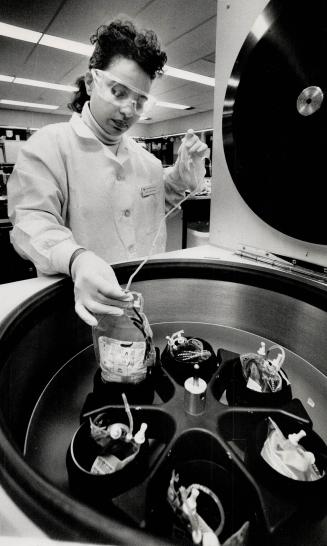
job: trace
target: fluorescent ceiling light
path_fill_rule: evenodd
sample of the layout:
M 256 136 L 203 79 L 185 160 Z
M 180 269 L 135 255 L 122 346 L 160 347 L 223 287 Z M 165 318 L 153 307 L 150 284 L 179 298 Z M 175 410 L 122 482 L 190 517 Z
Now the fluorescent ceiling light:
M 164 75 L 165 75 L 182 79 L 192 81 L 210 86 L 215 87 L 215 80 L 214 78 L 202 75 L 188 71 L 175 68 L 174 67 L 166 66 L 164 69 Z
M 75 86 L 58 84 L 54 83 L 35 80 L 28 79 L 24 78 L 15 77 L 13 80 L 13 83 L 38 87 L 45 88 L 53 89 L 61 91 L 77 91 L 78 88 Z M 1 75 L 0 78 L 1 80 Z
M 55 48 L 80 54 L 87 56 L 90 56 L 94 50 L 94 46 L 85 44 L 75 41 L 45 34 L 44 34 L 39 43 L 40 44 L 46 46 Z
M 43 45 L 59 49 L 73 52 L 89 56 L 93 53 L 94 46 L 85 44 L 75 41 L 33 31 L 20 27 L 15 26 L 0 22 L 0 35 L 34 43 L 39 43 Z
M 5 125 L 1 125 L 0 127 L 4 129 L 17 129 L 26 130 L 26 127 L 21 126 Z
M 71 92 L 79 90 L 76 86 L 69 85 L 65 85 L 42 81 L 23 78 L 13 76 L 1 75 L 0 73 L 0 81 L 32 86 L 38 87 L 45 88 L 53 89 L 61 91 L 67 91 Z
M 87 56 L 89 57 L 93 52 L 94 46 L 75 41 L 33 31 L 0 22 L 0 35 L 35 43 L 38 43 L 42 45 L 68 51 Z M 211 77 L 206 76 L 192 72 L 168 66 L 166 66 L 164 70 L 165 75 L 199 83 L 214 87 L 215 85 L 215 79 Z
M 14 78 L 13 76 L 0 75 L 0 81 L 5 82 L 13 82 Z
M 168 108 L 183 110 L 186 110 L 192 108 L 189 106 L 173 103 L 160 101 L 156 101 L 156 105 L 161 107 Z
M 34 108 L 47 109 L 54 110 L 59 108 L 59 106 L 54 105 L 50 105 L 39 103 L 35 103 L 19 101 L 3 99 L 0 99 L 0 103 L 3 104 L 11 105 L 16 106 L 22 106 Z
M 33 43 L 37 43 L 43 33 L 33 31 L 23 28 L 15 26 L 0 22 L 0 35 Z

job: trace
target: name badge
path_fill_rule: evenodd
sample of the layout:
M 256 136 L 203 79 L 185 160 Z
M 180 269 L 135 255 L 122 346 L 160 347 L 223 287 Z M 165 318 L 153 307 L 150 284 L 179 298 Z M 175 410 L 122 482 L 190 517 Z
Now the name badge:
M 159 189 L 157 185 L 148 185 L 150 186 L 145 186 L 141 188 L 141 194 L 143 198 L 157 193 Z

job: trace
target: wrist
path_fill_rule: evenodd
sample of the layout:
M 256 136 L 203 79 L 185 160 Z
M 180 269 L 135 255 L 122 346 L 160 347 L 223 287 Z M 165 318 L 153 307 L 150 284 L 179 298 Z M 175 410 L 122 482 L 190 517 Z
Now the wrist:
M 173 182 L 177 182 L 178 181 L 180 177 L 179 166 L 180 161 L 178 157 L 174 165 L 172 165 L 170 172 L 170 176 Z
M 73 265 L 78 257 L 79 256 L 83 253 L 88 251 L 83 247 L 79 247 L 79 248 L 75 250 L 72 254 L 70 258 L 69 265 L 69 274 L 73 279 Z

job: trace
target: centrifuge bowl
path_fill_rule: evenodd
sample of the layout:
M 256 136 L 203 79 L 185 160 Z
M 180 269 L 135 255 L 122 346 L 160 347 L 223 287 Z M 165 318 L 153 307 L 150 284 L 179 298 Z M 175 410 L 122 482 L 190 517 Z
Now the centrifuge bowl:
M 145 311 L 157 337 L 156 344 L 162 349 L 166 341 L 160 337 L 162 331 L 166 333 L 169 324 L 174 331 L 187 325 L 195 336 L 198 327 L 203 335 L 207 332 L 217 351 L 221 347 L 237 353 L 242 350 L 244 340 L 249 336 L 249 345 L 262 339 L 283 345 L 287 351 L 290 361 L 290 374 L 295 380 L 295 395 L 299 398 L 313 422 L 314 429 L 326 443 L 327 433 L 325 425 L 327 384 L 327 290 L 325 286 L 293 275 L 258 267 L 217 261 L 189 260 L 164 260 L 149 262 L 139 274 L 132 288 L 143 293 L 145 303 Z M 41 469 L 38 462 L 43 457 L 38 452 L 38 445 L 29 442 L 33 417 L 37 412 L 42 413 L 43 393 L 64 366 L 92 343 L 91 329 L 79 320 L 74 311 L 73 287 L 70 279 L 62 279 L 27 300 L 0 324 L 0 350 L 1 358 L 0 381 L 0 466 L 1 484 L 18 506 L 42 529 L 52 538 L 129 545 L 169 544 L 163 539 L 123 523 L 114 517 L 104 515 L 76 499 L 67 488 L 54 481 L 45 461 Z M 69 401 L 71 426 L 78 426 L 84 391 L 80 392 L 80 384 L 86 385 L 82 370 L 76 374 L 76 393 Z M 323 517 L 308 537 L 302 534 L 301 539 L 292 538 L 294 544 L 325 544 L 327 540 L 327 522 Z M 237 408 L 226 408 L 225 417 L 221 420 L 222 447 L 231 436 Z M 60 422 L 63 409 L 53 392 L 47 403 L 49 414 Z M 121 284 L 126 283 L 136 264 L 129 263 L 116 266 L 115 270 Z M 50 419 L 38 429 L 38 434 L 52 442 L 51 431 L 52 423 Z M 241 466 L 236 453 L 231 453 L 236 466 Z M 245 469 L 244 475 L 251 480 Z

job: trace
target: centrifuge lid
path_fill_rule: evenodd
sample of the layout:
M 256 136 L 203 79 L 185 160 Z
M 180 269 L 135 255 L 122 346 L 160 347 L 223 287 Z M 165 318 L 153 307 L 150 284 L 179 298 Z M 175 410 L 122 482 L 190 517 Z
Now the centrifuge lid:
M 261 9 L 253 19 L 253 7 L 246 6 L 252 13 L 248 13 L 236 0 L 220 14 L 227 19 L 229 32 L 234 35 L 234 44 L 240 42 L 236 58 L 232 63 L 222 103 L 222 125 L 224 157 L 236 195 L 231 203 L 231 194 L 222 196 L 223 184 L 218 199 L 220 223 L 227 221 L 232 231 L 238 232 L 239 242 L 277 253 L 327 266 L 327 232 L 325 220 L 326 199 L 325 182 L 326 177 L 327 115 L 327 74 L 325 68 L 325 45 L 327 41 L 327 3 L 323 0 L 316 0 L 312 10 L 304 0 L 294 2 L 282 0 L 261 0 Z M 249 30 L 241 42 L 242 27 L 235 17 L 237 9 L 244 25 L 248 22 Z M 219 66 L 219 51 L 222 46 L 217 35 L 217 57 Z M 225 42 L 224 53 L 226 49 L 226 33 L 221 39 Z M 231 59 L 233 46 L 227 54 Z M 226 213 L 221 214 L 223 206 Z

